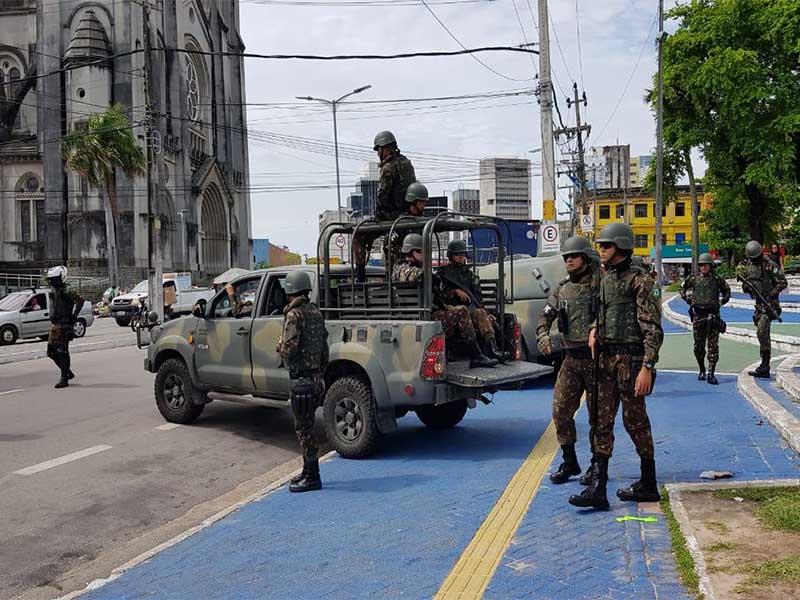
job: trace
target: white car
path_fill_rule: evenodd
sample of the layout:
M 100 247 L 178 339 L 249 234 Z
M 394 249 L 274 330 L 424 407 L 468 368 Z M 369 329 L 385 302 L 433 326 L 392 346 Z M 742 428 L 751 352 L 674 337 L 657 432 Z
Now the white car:
M 34 338 L 47 339 L 49 333 L 51 297 L 49 289 L 31 289 L 11 293 L 0 300 L 0 345 L 9 345 L 20 339 Z M 75 338 L 84 337 L 87 328 L 93 324 L 94 319 L 91 302 L 85 301 L 74 326 Z
M 196 302 L 201 299 L 210 300 L 214 295 L 214 291 L 207 288 L 193 288 L 190 281 L 179 278 L 165 277 L 163 281 L 163 286 L 175 286 L 175 302 L 170 307 L 172 316 L 189 315 Z M 120 326 L 127 327 L 130 323 L 134 315 L 140 308 L 142 302 L 147 302 L 148 292 L 148 281 L 144 280 L 139 283 L 128 293 L 115 297 L 111 302 L 111 315 Z

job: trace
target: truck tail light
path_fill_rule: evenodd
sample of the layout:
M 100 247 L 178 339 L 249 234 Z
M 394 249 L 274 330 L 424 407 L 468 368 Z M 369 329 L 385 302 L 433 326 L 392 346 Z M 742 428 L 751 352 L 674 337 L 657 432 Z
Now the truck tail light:
M 446 368 L 445 336 L 440 334 L 431 338 L 427 345 L 422 362 L 420 372 L 422 379 L 427 380 L 439 380 L 444 379 Z
M 514 345 L 513 356 L 513 360 L 517 361 L 522 359 L 522 352 L 521 329 L 519 323 L 515 323 L 513 331 L 513 341 Z

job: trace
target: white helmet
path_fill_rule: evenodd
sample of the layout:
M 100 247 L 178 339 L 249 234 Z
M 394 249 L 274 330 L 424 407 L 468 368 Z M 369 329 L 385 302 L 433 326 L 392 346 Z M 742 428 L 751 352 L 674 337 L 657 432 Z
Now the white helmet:
M 49 280 L 59 278 L 62 283 L 66 281 L 67 275 L 67 270 L 65 266 L 57 266 L 49 269 L 47 273 L 47 279 Z

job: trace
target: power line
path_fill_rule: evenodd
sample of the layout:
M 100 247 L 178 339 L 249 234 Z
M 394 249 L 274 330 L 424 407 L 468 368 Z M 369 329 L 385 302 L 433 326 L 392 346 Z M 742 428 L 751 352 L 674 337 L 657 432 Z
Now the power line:
M 576 32 L 578 51 L 579 64 L 580 74 L 580 78 L 581 88 L 585 88 L 583 71 L 582 54 L 581 42 L 580 21 L 579 11 L 578 0 L 575 0 L 576 28 Z

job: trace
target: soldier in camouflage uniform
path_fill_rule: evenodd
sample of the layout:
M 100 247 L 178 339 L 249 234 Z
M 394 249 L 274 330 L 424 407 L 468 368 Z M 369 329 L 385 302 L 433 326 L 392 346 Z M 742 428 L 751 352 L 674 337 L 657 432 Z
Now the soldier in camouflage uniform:
M 552 354 L 550 335 L 552 323 L 557 320 L 559 330 L 564 337 L 565 355 L 555 383 L 552 412 L 557 437 L 562 450 L 563 461 L 558 470 L 550 475 L 551 483 L 562 484 L 581 472 L 575 450 L 577 439 L 574 416 L 579 407 L 582 395 L 586 393 L 590 419 L 590 441 L 594 427 L 594 369 L 588 342 L 590 328 L 596 317 L 598 303 L 599 273 L 591 264 L 592 250 L 591 245 L 585 237 L 575 236 L 565 241 L 561 252 L 569 276 L 560 282 L 549 297 L 539 318 L 536 331 L 539 351 L 542 355 Z M 594 469 L 590 467 L 587 471 L 585 486 L 590 482 Z
M 323 317 L 316 305 L 310 301 L 308 295 L 312 287 L 308 274 L 302 271 L 294 271 L 287 274 L 284 285 L 289 303 L 284 310 L 285 318 L 283 332 L 277 348 L 284 366 L 288 367 L 291 381 L 291 401 L 297 437 L 303 452 L 303 469 L 301 474 L 292 479 L 289 488 L 291 492 L 303 492 L 322 489 L 318 458 L 318 446 L 313 433 L 314 415 L 324 393 L 323 372 L 327 365 L 329 355 L 328 336 Z
M 74 325 L 83 305 L 84 301 L 76 291 L 69 287 L 66 281 L 67 271 L 65 267 L 59 266 L 49 270 L 47 274 L 48 282 L 52 289 L 52 303 L 50 313 L 50 324 L 47 349 L 47 356 L 60 368 L 60 379 L 55 385 L 56 389 L 68 387 L 69 381 L 75 377 L 71 369 L 71 359 L 69 353 L 69 343 L 74 337 Z
M 737 278 L 742 281 L 743 291 L 749 294 L 755 301 L 755 309 L 753 317 L 753 321 L 756 326 L 760 349 L 761 363 L 755 370 L 748 372 L 752 376 L 762 378 L 769 378 L 770 374 L 771 342 L 770 332 L 772 320 L 776 319 L 781 313 L 779 298 L 780 292 L 787 287 L 787 280 L 780 268 L 775 262 L 764 256 L 761 244 L 752 239 L 746 246 L 746 259 L 736 267 Z
M 496 344 L 495 319 L 482 305 L 482 296 L 479 276 L 466 264 L 467 256 L 467 249 L 466 242 L 462 240 L 453 240 L 448 245 L 447 252 L 449 263 L 438 268 L 436 280 L 437 288 L 434 292 L 447 306 L 464 306 L 468 309 L 472 323 L 485 355 L 504 363 L 511 359 L 511 354 L 500 350 Z
M 470 356 L 470 367 L 494 367 L 498 361 L 484 355 L 478 343 L 478 338 L 467 307 L 446 305 L 441 298 L 434 296 L 434 305 L 440 307 L 432 312 L 432 318 L 441 322 L 444 334 L 447 340 L 459 342 L 468 348 Z M 417 282 L 423 279 L 424 273 L 422 262 L 422 236 L 412 232 L 404 237 L 402 249 L 403 260 L 395 265 L 392 275 L 393 281 L 402 282 Z M 434 281 L 434 290 L 441 287 Z
M 718 381 L 715 375 L 715 368 L 719 359 L 720 307 L 730 300 L 731 290 L 725 279 L 715 273 L 713 257 L 708 253 L 703 253 L 698 257 L 699 273 L 686 278 L 680 289 L 680 297 L 690 305 L 689 310 L 693 325 L 694 343 L 694 352 L 699 368 L 698 380 L 706 380 L 709 384 L 717 385 Z M 708 349 L 708 375 L 705 367 L 706 345 Z
M 235 291 L 232 284 L 228 283 L 225 287 L 226 292 L 232 304 L 232 315 L 236 318 L 250 317 L 252 315 L 253 303 L 251 300 L 243 301 Z
M 403 214 L 414 214 L 409 210 L 413 207 L 407 202 L 407 191 L 410 185 L 417 180 L 413 165 L 399 150 L 395 136 L 389 131 L 384 131 L 377 134 L 374 140 L 374 149 L 378 154 L 380 162 L 380 174 L 375 211 L 375 218 L 379 221 L 393 221 Z M 367 259 L 376 235 L 360 234 L 353 239 L 353 249 L 357 281 L 365 281 Z M 399 256 L 400 239 L 386 241 L 385 246 L 390 247 L 394 257 Z
M 609 505 L 606 494 L 609 460 L 612 454 L 614 439 L 613 432 L 616 415 L 621 402 L 625 429 L 631 438 L 640 457 L 641 479 L 628 488 L 617 490 L 617 497 L 627 501 L 658 501 L 660 497 L 656 478 L 653 439 L 644 397 L 652 391 L 655 366 L 663 339 L 660 291 L 651 277 L 642 269 L 632 265 L 631 260 L 634 244 L 634 235 L 631 226 L 617 222 L 605 226 L 598 237 L 601 258 L 607 269 L 600 282 L 600 303 L 596 327 L 590 331 L 589 345 L 599 356 L 597 364 L 598 391 L 593 452 L 597 475 L 581 494 L 570 497 L 569 502 L 575 506 L 607 509 Z

